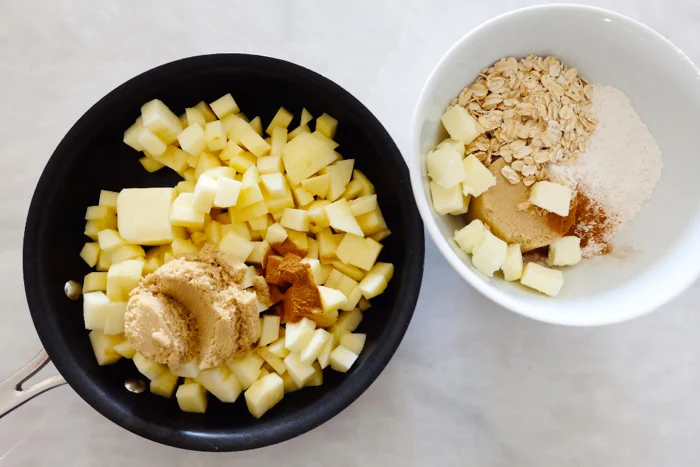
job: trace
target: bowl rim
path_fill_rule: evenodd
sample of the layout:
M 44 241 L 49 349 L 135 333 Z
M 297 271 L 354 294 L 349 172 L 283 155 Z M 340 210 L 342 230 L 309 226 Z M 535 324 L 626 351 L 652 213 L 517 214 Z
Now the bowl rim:
M 307 432 L 331 419 L 351 404 L 373 383 L 389 362 L 399 346 L 411 320 L 417 303 L 423 273 L 425 244 L 421 218 L 410 194 L 410 178 L 407 165 L 398 148 L 386 129 L 365 105 L 344 88 L 318 73 L 296 64 L 272 57 L 248 54 L 211 54 L 188 57 L 160 65 L 131 78 L 111 91 L 86 111 L 62 139 L 44 168 L 32 197 L 24 232 L 23 247 L 23 274 L 26 296 L 33 322 L 41 341 L 59 372 L 82 399 L 112 422 L 140 436 L 159 443 L 188 450 L 221 452 L 253 449 L 283 442 Z M 204 69 L 249 68 L 265 71 L 285 71 L 295 75 L 301 75 L 321 90 L 346 101 L 350 112 L 362 119 L 383 147 L 383 155 L 399 170 L 401 182 L 398 187 L 407 213 L 404 224 L 414 231 L 405 238 L 408 255 L 403 273 L 398 271 L 391 283 L 401 291 L 387 313 L 393 313 L 392 319 L 382 331 L 370 359 L 348 377 L 335 391 L 321 395 L 314 404 L 266 423 L 264 418 L 259 422 L 232 432 L 222 432 L 215 430 L 182 430 L 130 416 L 101 391 L 74 361 L 73 353 L 66 348 L 65 336 L 51 324 L 60 318 L 60 305 L 52 300 L 48 285 L 41 279 L 42 258 L 35 248 L 42 243 L 42 224 L 47 216 L 48 204 L 44 202 L 54 186 L 53 180 L 66 159 L 70 160 L 73 142 L 92 127 L 92 122 L 103 114 L 125 94 L 134 93 L 164 78 Z
M 620 312 L 606 316 L 597 316 L 593 319 L 578 314 L 568 315 L 563 313 L 555 314 L 548 310 L 536 305 L 524 304 L 512 294 L 489 285 L 479 273 L 470 269 L 464 261 L 455 253 L 445 237 L 441 233 L 433 216 L 433 210 L 423 189 L 423 175 L 421 166 L 420 129 L 423 122 L 420 118 L 419 113 L 429 99 L 428 88 L 459 48 L 487 29 L 505 21 L 524 14 L 541 11 L 563 11 L 567 13 L 605 16 L 627 24 L 640 30 L 659 41 L 673 53 L 681 57 L 700 74 L 700 70 L 687 56 L 683 51 L 662 35 L 648 26 L 632 18 L 603 8 L 585 5 L 557 3 L 531 6 L 509 11 L 487 20 L 465 34 L 446 51 L 431 71 L 422 88 L 415 106 L 412 120 L 409 156 L 408 161 L 414 195 L 426 229 L 443 256 L 458 274 L 481 294 L 499 305 L 513 312 L 535 320 L 551 324 L 583 327 L 609 325 L 626 321 L 648 314 L 679 295 L 700 277 L 700 264 L 695 271 L 686 271 L 666 292 L 637 302 L 637 307 L 619 307 Z

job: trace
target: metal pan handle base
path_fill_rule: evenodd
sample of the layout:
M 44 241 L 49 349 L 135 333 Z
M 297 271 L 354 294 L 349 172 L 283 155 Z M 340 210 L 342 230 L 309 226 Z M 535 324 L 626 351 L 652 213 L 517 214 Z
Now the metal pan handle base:
M 30 362 L 15 373 L 0 383 L 0 419 L 21 405 L 44 392 L 67 383 L 61 375 L 55 375 L 26 388 L 22 388 L 25 383 L 49 363 L 50 359 L 44 348 Z

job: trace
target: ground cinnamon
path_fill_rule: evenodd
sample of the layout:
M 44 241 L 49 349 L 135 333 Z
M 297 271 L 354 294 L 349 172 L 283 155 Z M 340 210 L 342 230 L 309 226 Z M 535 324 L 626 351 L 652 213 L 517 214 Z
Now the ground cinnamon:
M 610 253 L 612 249 L 610 242 L 615 233 L 617 226 L 619 222 L 617 217 L 606 212 L 602 205 L 587 195 L 584 189 L 579 189 L 577 195 L 577 206 L 576 221 L 569 232 L 569 235 L 574 235 L 580 238 L 583 257 L 589 258 Z

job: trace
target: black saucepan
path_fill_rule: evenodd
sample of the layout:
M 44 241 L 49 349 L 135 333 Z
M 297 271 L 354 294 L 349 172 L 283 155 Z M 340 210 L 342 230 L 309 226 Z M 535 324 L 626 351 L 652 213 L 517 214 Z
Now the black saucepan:
M 65 381 L 87 402 L 106 417 L 130 431 L 154 441 L 186 449 L 212 451 L 235 451 L 261 447 L 290 439 L 324 423 L 345 408 L 364 392 L 388 363 L 404 335 L 416 305 L 423 273 L 424 249 L 423 226 L 412 195 L 407 167 L 391 137 L 370 111 L 345 90 L 319 74 L 285 61 L 253 55 L 225 54 L 187 58 L 155 68 L 123 84 L 98 102 L 75 124 L 56 149 L 43 172 L 31 202 L 24 237 L 23 263 L 26 294 L 33 321 L 48 355 L 41 353 L 32 363 L 0 385 L 0 413 L 4 413 L 37 394 Z M 97 204 L 100 189 L 117 190 L 127 187 L 173 186 L 179 179 L 169 169 L 147 174 L 137 160 L 138 154 L 121 142 L 124 130 L 135 120 L 143 103 L 159 97 L 177 113 L 202 100 L 210 102 L 230 91 L 244 111 L 269 121 L 281 104 L 297 115 L 290 127 L 296 127 L 302 106 L 318 117 L 324 111 L 339 119 L 338 149 L 372 180 L 392 235 L 386 241 L 380 259 L 394 263 L 396 272 L 386 292 L 375 300 L 358 330 L 368 334 L 365 350 L 348 374 L 326 372 L 324 385 L 289 394 L 259 421 L 249 415 L 243 401 L 227 405 L 212 399 L 205 415 L 182 413 L 175 402 L 148 393 L 134 394 L 124 389 L 125 380 L 140 377 L 132 362 L 123 360 L 113 366 L 98 367 L 83 326 L 81 301 L 67 299 L 63 286 L 69 279 L 80 281 L 89 270 L 78 254 L 86 239 L 83 235 L 85 206 Z M 28 375 L 37 371 L 50 357 L 61 375 L 22 391 L 21 385 Z

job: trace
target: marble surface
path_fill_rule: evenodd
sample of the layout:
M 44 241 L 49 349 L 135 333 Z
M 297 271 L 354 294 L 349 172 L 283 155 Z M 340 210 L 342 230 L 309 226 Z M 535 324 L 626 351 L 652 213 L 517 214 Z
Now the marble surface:
M 397 354 L 375 384 L 351 407 L 318 429 L 281 445 L 251 452 L 224 454 L 190 453 L 154 444 L 127 432 L 98 415 L 68 387 L 57 388 L 0 420 L 0 466 L 228 465 L 244 461 L 251 465 L 320 466 L 334 465 L 613 466 L 697 466 L 700 462 L 700 374 L 697 355 L 700 351 L 700 283 L 656 313 L 629 323 L 596 329 L 572 329 L 545 325 L 522 318 L 491 304 L 462 282 L 428 239 L 423 289 L 414 320 Z M 96 100 L 127 79 L 155 65 L 191 55 L 218 52 L 249 52 L 285 58 L 323 73 L 353 93 L 379 117 L 402 149 L 406 149 L 412 107 L 424 81 L 441 54 L 467 31 L 496 14 L 535 3 L 527 0 L 499 0 L 490 2 L 397 0 L 371 1 L 225 1 L 149 0 L 109 2 L 52 0 L 4 1 L 0 3 L 0 135 L 5 182 L 0 185 L 0 275 L 3 279 L 0 319 L 0 379 L 6 377 L 36 354 L 40 345 L 27 310 L 20 270 L 23 225 L 33 188 L 48 157 L 67 130 Z M 614 9 L 648 24 L 683 48 L 696 63 L 700 62 L 700 4 L 695 0 L 597 1 L 589 3 Z

